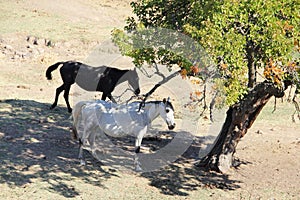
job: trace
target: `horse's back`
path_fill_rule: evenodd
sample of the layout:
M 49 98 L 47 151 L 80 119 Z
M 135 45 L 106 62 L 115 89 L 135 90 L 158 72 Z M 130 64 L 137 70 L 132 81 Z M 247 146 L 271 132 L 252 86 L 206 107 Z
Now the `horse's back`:
M 129 77 L 123 75 L 130 71 L 125 69 L 126 70 L 104 66 L 95 67 L 84 64 L 80 62 L 71 61 L 67 61 L 60 69 L 61 76 L 63 80 L 63 82 L 68 84 L 72 84 L 76 82 L 78 86 L 87 91 L 96 91 L 105 92 L 106 94 L 111 93 L 117 84 L 125 81 L 129 79 Z M 130 76 L 132 74 L 127 74 Z
M 60 69 L 61 76 L 63 80 L 63 82 L 68 84 L 72 84 L 76 82 L 82 89 L 89 91 L 96 91 L 97 89 L 98 83 L 106 68 L 105 66 L 95 67 L 94 67 L 81 63 L 82 62 L 68 61 L 64 63 L 64 64 Z
M 129 104 L 128 105 L 124 104 L 120 105 L 109 102 L 99 100 L 97 101 L 88 102 L 82 109 L 82 114 L 86 120 L 85 119 L 85 123 L 94 123 L 94 125 L 99 127 L 102 131 L 108 135 L 115 137 L 122 137 L 128 135 L 137 135 L 139 131 L 143 129 L 148 123 L 146 119 L 147 118 L 144 112 L 138 112 L 138 108 L 139 104 L 135 103 Z
M 75 82 L 83 89 L 89 91 L 96 91 L 97 89 L 98 83 L 106 68 L 105 66 L 95 67 L 90 66 L 85 64 L 81 64 L 79 69 L 78 70 Z

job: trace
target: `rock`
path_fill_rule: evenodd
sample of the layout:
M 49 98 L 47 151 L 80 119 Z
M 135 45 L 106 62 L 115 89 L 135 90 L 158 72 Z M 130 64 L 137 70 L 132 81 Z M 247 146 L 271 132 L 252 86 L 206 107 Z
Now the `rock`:
M 30 89 L 30 87 L 22 85 L 17 85 L 17 88 L 22 89 Z
M 20 58 L 20 56 L 16 54 L 12 56 L 11 59 L 15 60 Z
M 48 47 L 53 47 L 54 45 L 54 43 L 50 40 L 45 39 L 45 45 Z
M 35 48 L 30 44 L 26 46 L 26 48 L 31 49 Z
M 18 51 L 15 51 L 14 55 L 12 59 L 23 58 L 27 57 L 26 56 L 26 53 Z
M 32 44 L 34 44 L 34 42 L 36 39 L 36 37 L 32 36 L 27 36 L 27 37 L 26 41 Z
M 8 51 L 13 51 L 13 47 L 9 45 L 5 45 L 4 48 L 5 49 L 10 50 Z
M 33 43 L 34 45 L 38 45 L 38 43 L 37 39 L 34 39 Z
M 46 39 L 38 39 L 37 43 L 38 41 L 38 45 L 46 45 Z

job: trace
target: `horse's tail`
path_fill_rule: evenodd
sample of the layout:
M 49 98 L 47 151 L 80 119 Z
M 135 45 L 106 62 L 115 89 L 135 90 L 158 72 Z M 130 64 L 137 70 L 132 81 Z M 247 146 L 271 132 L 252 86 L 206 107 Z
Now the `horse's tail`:
M 79 126 L 78 124 L 79 118 L 82 116 L 80 116 L 82 108 L 86 103 L 85 101 L 80 101 L 82 102 L 78 102 L 73 108 L 72 113 L 73 122 L 72 129 L 72 137 L 75 141 L 76 140 L 80 139 L 78 135 L 78 131 L 77 130 Z
M 52 77 L 51 72 L 55 70 L 59 67 L 59 65 L 66 63 L 64 62 L 58 62 L 48 67 L 48 69 L 46 71 L 46 76 L 48 80 L 52 80 Z

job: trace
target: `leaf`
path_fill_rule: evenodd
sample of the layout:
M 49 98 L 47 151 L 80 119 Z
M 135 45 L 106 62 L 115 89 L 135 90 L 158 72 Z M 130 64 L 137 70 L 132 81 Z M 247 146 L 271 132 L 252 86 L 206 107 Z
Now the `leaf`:
M 182 69 L 180 72 L 180 74 L 182 78 L 182 79 L 186 79 L 187 75 L 187 70 L 186 69 Z

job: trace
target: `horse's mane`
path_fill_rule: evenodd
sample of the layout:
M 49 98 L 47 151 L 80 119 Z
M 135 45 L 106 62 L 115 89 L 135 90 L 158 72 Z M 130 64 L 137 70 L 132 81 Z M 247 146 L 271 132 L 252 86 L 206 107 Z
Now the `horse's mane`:
M 155 100 L 157 101 L 148 101 L 144 103 L 147 104 L 153 103 L 158 105 L 159 104 L 164 101 Z M 167 107 L 170 107 L 174 112 L 174 108 L 171 102 L 167 101 L 166 104 Z M 142 103 L 142 101 L 134 101 L 136 102 L 132 102 L 135 103 Z
M 98 67 L 103 67 L 108 69 L 120 71 L 133 71 L 136 69 L 134 68 L 122 68 L 114 66 L 111 66 L 103 65 Z

